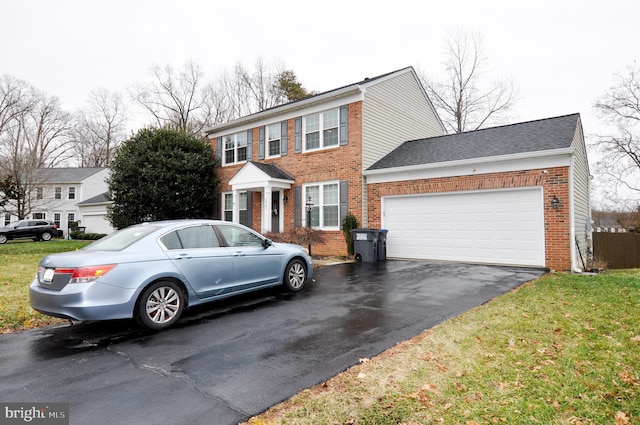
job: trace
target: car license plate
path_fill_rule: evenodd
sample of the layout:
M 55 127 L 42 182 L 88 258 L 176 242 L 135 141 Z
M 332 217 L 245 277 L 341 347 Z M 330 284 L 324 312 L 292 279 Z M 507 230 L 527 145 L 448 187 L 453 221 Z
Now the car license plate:
M 53 280 L 55 272 L 55 269 L 53 268 L 46 268 L 43 274 L 43 281 L 46 282 L 50 282 Z

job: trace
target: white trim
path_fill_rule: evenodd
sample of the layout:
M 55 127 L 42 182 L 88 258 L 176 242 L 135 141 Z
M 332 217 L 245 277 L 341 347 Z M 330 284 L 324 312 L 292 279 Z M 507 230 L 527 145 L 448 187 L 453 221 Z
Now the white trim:
M 368 170 L 362 172 L 367 178 L 368 184 L 448 177 L 485 174 L 492 173 L 518 171 L 529 169 L 548 168 L 563 166 L 569 166 L 574 152 L 574 148 L 568 148 L 557 150 L 498 156 L 479 158 L 402 167 Z

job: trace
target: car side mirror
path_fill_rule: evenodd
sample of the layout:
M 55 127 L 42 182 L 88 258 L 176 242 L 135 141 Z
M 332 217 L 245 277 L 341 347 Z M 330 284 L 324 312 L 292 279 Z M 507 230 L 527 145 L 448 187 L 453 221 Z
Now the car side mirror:
M 262 244 L 265 249 L 272 245 L 272 241 L 269 239 L 263 239 L 263 243 Z

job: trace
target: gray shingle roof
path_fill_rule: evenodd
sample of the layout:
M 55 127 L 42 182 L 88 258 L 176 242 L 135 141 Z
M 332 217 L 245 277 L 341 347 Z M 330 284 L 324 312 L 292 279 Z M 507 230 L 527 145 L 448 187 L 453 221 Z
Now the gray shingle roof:
M 44 168 L 38 169 L 37 174 L 38 181 L 39 180 L 46 183 L 79 183 L 95 174 L 106 169 L 102 167 L 82 168 Z
M 107 203 L 111 202 L 108 191 L 106 192 L 101 194 L 85 200 L 77 204 L 79 205 L 83 205 L 100 204 Z
M 262 163 L 251 161 L 251 163 L 262 171 L 270 177 L 277 179 L 290 180 L 294 181 L 296 179 L 275 165 L 273 164 Z
M 574 137 L 579 118 L 579 113 L 563 116 L 461 133 L 410 141 L 404 143 L 367 169 L 373 170 L 462 160 L 532 152 L 566 148 L 570 147 Z

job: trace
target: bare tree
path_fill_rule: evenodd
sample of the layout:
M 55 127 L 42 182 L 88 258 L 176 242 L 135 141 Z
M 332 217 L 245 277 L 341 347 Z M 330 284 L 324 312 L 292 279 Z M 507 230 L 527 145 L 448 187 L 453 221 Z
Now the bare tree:
M 228 72 L 222 75 L 220 84 L 228 101 L 228 119 L 237 118 L 268 109 L 287 102 L 304 98 L 314 94 L 304 89 L 297 79 L 294 72 L 286 69 L 280 61 L 276 61 L 270 64 L 261 58 L 257 58 L 253 70 L 247 68 L 241 63 L 236 64 L 232 72 Z
M 512 80 L 497 80 L 485 89 L 481 84 L 485 59 L 482 50 L 482 37 L 478 34 L 471 34 L 459 31 L 448 37 L 445 64 L 447 76 L 447 80 L 439 81 L 422 76 L 421 78 L 427 92 L 447 129 L 456 133 L 478 129 L 482 127 L 499 123 L 512 108 L 516 99 L 516 93 Z
M 57 97 L 50 97 L 23 82 L 12 80 L 21 100 L 13 103 L 13 107 L 4 109 L 12 113 L 6 113 L 0 137 L 0 180 L 7 182 L 11 190 L 3 193 L 2 209 L 23 218 L 42 202 L 35 189 L 43 183 L 38 176 L 38 170 L 44 167 L 53 167 L 61 164 L 67 159 L 67 137 L 70 126 L 70 115 L 63 110 Z
M 114 154 L 114 148 L 125 139 L 126 135 L 127 114 L 121 96 L 117 93 L 104 89 L 92 91 L 87 109 L 78 111 L 75 118 L 75 123 L 72 133 L 72 143 L 77 165 L 81 167 L 107 167 Z
M 594 106 L 605 123 L 611 126 L 611 134 L 599 135 L 592 144 L 602 154 L 601 158 L 596 164 L 596 168 L 603 177 L 609 190 L 608 195 L 610 199 L 617 199 L 618 189 L 625 188 L 632 193 L 640 192 L 640 71 L 635 64 L 627 66 L 626 73 L 615 75 L 615 84 L 598 99 Z
M 201 133 L 203 129 L 211 124 L 212 117 L 216 117 L 221 103 L 219 97 L 215 95 L 215 88 L 210 84 L 206 84 L 203 80 L 203 74 L 198 64 L 189 61 L 181 70 L 175 71 L 169 64 L 162 68 L 156 66 L 152 67 L 153 81 L 145 85 L 139 85 L 130 92 L 132 100 L 153 116 L 154 122 L 157 126 L 167 125 L 197 134 Z

